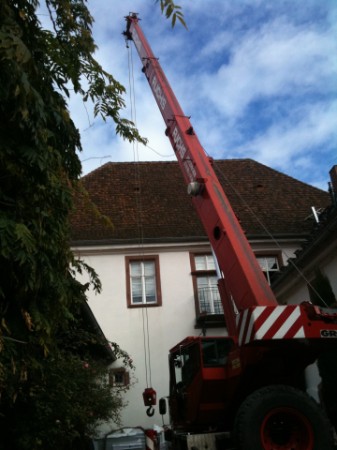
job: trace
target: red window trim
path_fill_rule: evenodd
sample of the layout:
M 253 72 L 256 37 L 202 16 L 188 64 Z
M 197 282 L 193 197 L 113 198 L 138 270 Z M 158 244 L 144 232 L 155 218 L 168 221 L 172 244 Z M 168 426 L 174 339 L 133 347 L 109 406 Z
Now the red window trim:
M 127 307 L 130 308 L 155 307 L 161 306 L 162 302 L 161 287 L 160 276 L 159 255 L 147 255 L 145 256 L 125 256 L 126 274 L 126 285 L 127 303 Z M 144 261 L 150 261 L 148 260 L 154 261 L 155 265 L 156 296 L 157 300 L 157 303 L 139 304 L 132 304 L 131 286 L 130 277 L 130 262 L 137 261 L 141 262 Z
M 194 295 L 195 309 L 197 318 L 200 317 L 201 313 L 199 305 L 199 297 L 197 283 L 197 277 L 200 276 L 209 276 L 216 275 L 216 271 L 215 269 L 207 270 L 204 269 L 200 270 L 196 270 L 195 259 L 196 256 L 206 256 L 204 255 L 210 256 L 212 252 L 208 252 L 206 251 L 204 252 L 190 252 L 189 257 L 190 255 L 190 260 L 192 280 Z

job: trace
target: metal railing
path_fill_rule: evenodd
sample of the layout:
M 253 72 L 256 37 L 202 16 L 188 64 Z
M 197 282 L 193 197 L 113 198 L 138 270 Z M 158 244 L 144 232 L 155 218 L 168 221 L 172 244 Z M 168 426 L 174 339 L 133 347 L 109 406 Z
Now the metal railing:
M 214 314 L 224 314 L 222 305 L 219 292 L 217 286 L 212 286 L 214 287 L 210 287 L 202 288 L 198 289 L 198 293 L 199 307 L 200 314 L 205 314 L 209 315 Z

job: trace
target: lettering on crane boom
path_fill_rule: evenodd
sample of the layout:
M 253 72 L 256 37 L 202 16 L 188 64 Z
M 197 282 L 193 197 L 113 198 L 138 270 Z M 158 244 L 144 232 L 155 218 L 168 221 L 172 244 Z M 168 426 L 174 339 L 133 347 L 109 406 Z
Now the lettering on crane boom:
M 184 160 L 187 150 L 182 139 L 178 129 L 176 125 L 172 133 L 172 138 L 175 145 L 175 149 L 183 163 L 185 171 L 190 181 L 194 181 L 196 178 L 196 172 L 193 163 L 190 158 L 185 158 L 185 160 Z
M 337 338 L 337 331 L 335 330 L 329 330 L 323 329 L 325 330 L 320 330 L 320 336 L 324 338 Z
M 164 111 L 167 101 L 165 97 L 162 89 L 158 81 L 156 76 L 153 76 L 151 83 L 153 91 L 160 107 Z
M 174 143 L 176 147 L 176 151 L 177 151 L 181 159 L 183 159 L 185 155 L 186 151 L 186 148 L 180 135 L 177 127 L 175 127 L 173 131 L 172 136 Z
M 173 131 L 172 136 L 175 146 L 180 158 L 183 163 L 184 169 L 190 181 L 194 181 L 196 178 L 196 171 L 193 162 L 189 159 L 184 159 L 187 150 L 181 137 L 179 131 L 176 126 Z M 155 74 L 150 83 L 155 96 L 162 111 L 166 108 L 167 100 L 161 86 Z M 134 29 L 132 33 L 132 37 L 135 45 L 140 55 L 142 54 L 142 43 L 140 39 L 136 30 Z

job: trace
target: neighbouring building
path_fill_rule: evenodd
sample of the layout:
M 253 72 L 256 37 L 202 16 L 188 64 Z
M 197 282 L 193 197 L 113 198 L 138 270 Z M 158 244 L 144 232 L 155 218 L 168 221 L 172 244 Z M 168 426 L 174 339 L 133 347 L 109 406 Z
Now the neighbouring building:
M 102 282 L 102 290 L 99 295 L 89 294 L 89 305 L 108 340 L 115 341 L 133 357 L 136 369 L 132 377 L 115 361 L 111 371 L 112 383 L 132 384 L 126 398 L 128 405 L 123 412 L 123 425 L 149 427 L 163 424 L 157 408 L 154 417 L 148 417 L 142 399 L 142 392 L 147 386 L 156 389 L 158 398 L 168 395 L 169 383 L 167 358 L 169 349 L 188 335 L 224 335 L 226 331 L 220 300 L 217 292 L 215 267 L 208 239 L 186 193 L 186 188 L 177 162 L 143 162 L 139 163 L 108 163 L 82 178 L 87 195 L 79 193 L 72 222 L 72 245 L 76 254 L 96 270 Z M 317 213 L 326 209 L 332 202 L 329 194 L 249 159 L 214 161 L 214 167 L 237 216 L 256 255 L 264 273 L 270 283 L 286 270 L 288 260 L 295 257 L 311 236 Z M 292 297 L 292 301 L 307 300 L 310 293 L 302 291 L 303 298 Z M 280 301 L 287 301 L 289 295 L 280 288 Z
M 305 296 L 311 301 L 322 306 L 336 306 L 337 294 L 337 166 L 334 166 L 330 171 L 331 182 L 329 184 L 329 189 L 331 202 L 327 208 L 316 211 L 315 219 L 315 223 L 308 238 L 300 249 L 296 253 L 296 258 L 290 262 L 273 282 L 272 287 L 280 303 L 299 303 Z

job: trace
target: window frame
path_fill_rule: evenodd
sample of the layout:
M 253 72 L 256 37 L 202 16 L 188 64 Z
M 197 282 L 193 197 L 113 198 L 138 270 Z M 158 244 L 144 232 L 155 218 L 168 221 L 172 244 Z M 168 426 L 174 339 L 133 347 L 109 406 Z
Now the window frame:
M 205 269 L 197 270 L 195 261 L 196 257 L 201 256 L 213 256 L 211 252 L 207 251 L 202 252 L 190 252 L 190 260 L 192 280 L 194 294 L 194 298 L 196 315 L 196 328 L 204 327 L 206 323 L 208 327 L 221 327 L 225 325 L 224 313 L 206 313 L 200 310 L 200 302 L 198 284 L 197 278 L 202 276 L 207 277 L 213 276 L 217 277 L 216 268 L 212 269 Z M 215 285 L 216 290 L 218 285 Z
M 116 368 L 111 368 L 108 370 L 108 374 L 109 384 L 111 387 L 126 387 L 130 385 L 130 375 L 128 371 L 123 367 L 117 367 L 119 368 L 114 367 Z M 116 375 L 122 376 L 122 382 L 120 382 L 116 380 Z
M 273 281 L 273 276 L 272 274 L 278 273 L 280 272 L 283 265 L 281 252 L 265 252 L 261 251 L 263 252 L 254 252 L 255 256 L 260 267 L 269 285 L 271 285 Z M 261 266 L 259 262 L 258 258 L 269 258 L 273 256 L 276 260 L 278 264 L 278 270 L 272 270 L 266 271 L 262 270 Z
M 125 256 L 126 274 L 126 284 L 127 306 L 129 308 L 155 307 L 161 306 L 162 304 L 161 285 L 160 276 L 159 255 L 145 255 L 141 256 Z M 156 302 L 148 303 L 141 302 L 136 304 L 132 302 L 131 276 L 130 266 L 132 262 L 145 262 L 147 261 L 153 261 L 154 263 L 155 290 L 156 294 Z

